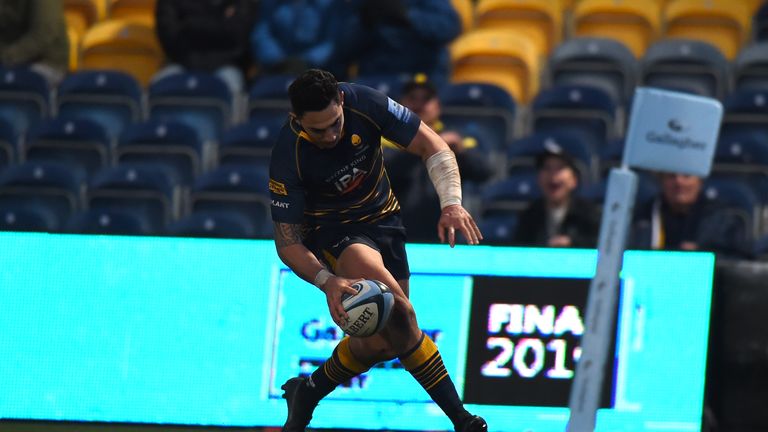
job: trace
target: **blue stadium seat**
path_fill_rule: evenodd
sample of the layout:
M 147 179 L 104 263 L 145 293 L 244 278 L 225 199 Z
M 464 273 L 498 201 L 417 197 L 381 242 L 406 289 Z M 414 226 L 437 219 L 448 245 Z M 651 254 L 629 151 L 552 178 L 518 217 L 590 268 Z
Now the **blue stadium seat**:
M 633 53 L 622 43 L 613 39 L 589 37 L 578 37 L 566 41 L 559 45 L 550 57 L 549 66 L 552 84 L 556 86 L 565 85 L 577 85 L 594 87 L 604 90 L 619 105 L 624 105 L 629 101 L 634 91 L 639 72 L 639 65 Z
M 268 233 L 260 232 L 251 219 L 243 213 L 223 210 L 217 211 L 203 211 L 195 212 L 173 223 L 168 226 L 166 232 L 171 235 L 193 237 L 236 238 L 246 238 L 267 237 Z
M 72 166 L 62 162 L 44 161 L 32 161 L 16 165 L 12 165 L 0 172 L 0 208 L 25 209 L 41 214 L 51 213 L 56 216 L 56 229 L 61 228 L 61 224 L 73 213 L 79 210 L 81 206 L 81 197 L 86 179 L 86 173 L 76 165 Z
M 738 178 L 717 176 L 713 175 L 706 179 L 703 188 L 703 193 L 706 199 L 718 202 L 726 207 L 733 214 L 743 221 L 750 239 L 754 239 L 758 237 L 760 232 L 760 222 L 761 206 L 759 198 L 752 186 L 746 181 Z
M 30 231 L 53 232 L 58 230 L 62 222 L 54 211 L 45 206 L 34 206 L 28 207 L 24 206 L 4 205 L 0 205 L 0 231 Z
M 284 118 L 278 122 L 263 121 L 258 118 L 253 118 L 248 122 L 232 128 L 223 134 L 218 151 L 219 164 L 255 164 L 268 167 L 271 150 L 284 123 Z
M 655 43 L 647 51 L 642 60 L 642 72 L 641 81 L 643 85 L 651 87 L 680 89 L 693 94 L 721 99 L 730 91 L 730 63 L 716 47 L 706 42 L 693 40 L 668 38 Z
M 258 78 L 250 88 L 249 93 L 248 110 L 247 117 L 252 119 L 257 118 L 266 123 L 271 123 L 284 122 L 290 109 L 290 105 L 288 91 L 289 86 L 296 77 L 293 75 L 268 75 Z
M 556 144 L 573 157 L 578 169 L 582 183 L 588 184 L 597 178 L 598 174 L 597 156 L 587 144 L 576 134 L 552 132 L 539 132 L 520 139 L 511 144 L 507 153 L 507 161 L 510 170 L 517 170 L 524 166 L 534 170 L 537 156 L 545 151 L 547 144 Z
M 257 166 L 245 165 L 224 165 L 197 178 L 191 190 L 189 201 L 189 212 L 226 210 L 243 214 L 251 220 L 257 228 L 257 232 L 271 231 L 270 209 L 270 201 L 268 187 L 269 176 L 268 171 Z
M 608 94 L 601 90 L 593 87 L 567 85 L 554 87 L 540 92 L 535 98 L 532 105 L 533 131 L 538 132 L 567 132 L 577 134 L 595 151 L 603 147 L 608 140 L 615 136 L 615 116 L 616 106 Z
M 764 131 L 748 130 L 736 130 L 722 130 L 716 149 L 712 171 L 719 177 L 728 177 L 737 178 L 750 184 L 757 194 L 762 206 L 768 206 L 768 132 Z
M 205 166 L 204 147 L 195 130 L 187 124 L 176 121 L 167 121 L 155 119 L 151 119 L 147 122 L 133 125 L 123 132 L 115 149 L 115 163 L 157 164 L 173 171 L 181 183 L 185 185 L 190 185 L 193 179 L 202 172 Z
M 481 194 L 481 219 L 493 217 L 508 215 L 512 213 L 516 214 L 525 209 L 531 201 L 541 196 L 541 191 L 537 182 L 537 174 L 535 170 L 529 169 L 521 169 L 510 174 L 505 178 L 489 185 L 485 187 Z
M 402 88 L 408 81 L 412 79 L 412 76 L 408 74 L 378 74 L 374 75 L 364 75 L 356 77 L 352 82 L 373 88 L 385 94 L 395 100 L 399 100 L 402 93 Z
M 758 10 L 755 14 L 753 18 L 753 30 L 754 36 L 756 41 L 768 41 L 768 3 L 764 3 Z
M 91 234 L 130 235 L 151 235 L 158 234 L 157 228 L 153 226 L 152 222 L 146 218 L 144 214 L 138 211 L 103 208 L 93 208 L 72 215 L 67 223 L 66 231 L 70 233 Z
M 618 138 L 609 141 L 598 153 L 599 163 L 599 171 L 602 175 L 608 172 L 609 169 L 620 166 L 623 160 L 624 144 L 624 139 Z
M 483 243 L 493 245 L 512 245 L 514 242 L 514 237 L 518 222 L 519 214 L 516 212 L 510 212 L 506 214 L 481 218 L 478 222 L 478 226 L 483 235 Z
M 174 172 L 158 165 L 129 164 L 125 163 L 103 169 L 95 174 L 90 182 L 86 197 L 86 209 L 103 209 L 138 213 L 140 217 L 146 220 L 153 231 L 160 231 L 172 220 L 176 219 L 180 213 L 180 197 L 179 182 Z
M 461 83 L 448 85 L 439 93 L 442 107 L 440 118 L 447 128 L 460 131 L 465 135 L 475 137 L 478 141 L 478 145 L 490 154 L 502 155 L 507 145 L 513 139 L 515 122 L 516 104 L 513 98 L 503 89 L 495 85 L 486 83 Z
M 27 68 L 14 68 L 10 69 L 0 68 L 0 116 L 14 126 L 17 136 L 23 136 L 30 130 L 34 129 L 41 120 L 49 116 L 50 108 L 50 90 L 47 82 L 43 76 Z
M 110 138 L 100 124 L 85 118 L 71 118 L 60 117 L 43 121 L 39 126 L 37 131 L 28 140 L 20 159 L 25 160 L 63 160 L 73 165 L 77 165 L 88 174 L 92 174 L 103 167 L 109 165 L 109 158 Z
M 6 119 L 0 117 L 0 169 L 16 161 L 16 156 L 19 139 L 16 128 Z
M 233 96 L 224 82 L 215 75 L 197 72 L 186 72 L 165 77 L 151 84 L 148 91 L 149 109 L 150 117 L 166 121 L 176 120 L 187 124 L 196 130 L 201 140 L 217 142 L 223 130 L 229 127 L 233 122 L 235 117 L 233 109 Z
M 652 174 L 645 172 L 637 172 L 638 176 L 638 184 L 637 191 L 634 202 L 638 205 L 648 202 L 658 196 L 659 192 L 659 188 L 658 183 Z M 603 205 L 608 185 L 608 171 L 598 181 L 579 189 L 578 193 L 581 198 L 596 204 Z
M 143 93 L 139 83 L 132 76 L 120 71 L 96 70 L 82 70 L 68 75 L 58 87 L 57 99 L 58 115 L 73 118 L 86 118 L 100 123 L 114 141 L 128 125 L 142 120 L 145 116 L 143 105 Z
M 734 63 L 734 82 L 735 88 L 752 88 L 765 90 L 768 89 L 768 41 L 745 47 L 739 54 Z
M 725 113 L 723 118 L 722 131 L 726 132 L 737 131 L 758 131 L 764 133 L 768 133 L 768 89 L 738 88 L 728 95 L 723 103 Z

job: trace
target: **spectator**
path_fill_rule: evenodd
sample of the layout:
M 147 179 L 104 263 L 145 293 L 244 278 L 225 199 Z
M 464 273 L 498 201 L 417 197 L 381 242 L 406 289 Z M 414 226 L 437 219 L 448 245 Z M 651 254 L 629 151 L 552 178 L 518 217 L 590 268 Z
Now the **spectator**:
M 51 86 L 56 86 L 63 78 L 67 70 L 69 45 L 61 0 L 3 0 L 0 5 L 0 64 L 5 67 L 29 66 L 35 71 L 44 76 Z
M 253 57 L 264 73 L 273 74 L 297 74 L 308 68 L 322 68 L 331 70 L 336 76 L 346 76 L 346 70 L 339 70 L 339 65 L 334 59 L 337 39 L 350 33 L 340 30 L 350 10 L 346 0 L 298 0 L 290 1 L 266 0 L 263 4 L 261 16 L 251 34 Z
M 424 242 L 434 240 L 434 228 L 439 216 L 439 200 L 421 160 L 413 154 L 396 149 L 396 146 L 385 144 L 385 161 L 392 188 L 400 203 L 402 216 L 409 233 L 409 241 Z M 478 146 L 475 138 L 463 135 L 458 131 L 445 128 L 444 124 L 440 121 L 441 107 L 437 88 L 420 73 L 411 81 L 405 84 L 402 90 L 401 103 L 419 116 L 422 121 L 439 133 L 455 154 L 463 182 L 482 184 L 491 178 L 494 173 L 493 168 L 486 154 Z
M 514 237 L 514 242 L 520 245 L 531 246 L 572 247 L 591 248 L 596 246 L 599 229 L 599 213 L 594 205 L 577 197 L 576 193 L 579 183 L 579 172 L 571 155 L 554 142 L 546 142 L 544 151 L 537 157 L 536 163 L 538 184 L 542 193 L 542 197 L 533 201 L 522 213 Z
M 258 0 L 157 0 L 156 11 L 156 24 L 159 41 L 168 58 L 170 63 L 155 75 L 155 80 L 186 71 L 198 71 L 214 73 L 225 82 L 232 93 L 242 92 L 249 64 L 249 54 L 248 35 L 255 21 L 259 4 Z
M 660 195 L 636 209 L 629 243 L 630 248 L 647 249 L 685 250 L 689 251 L 702 250 L 740 255 L 748 252 L 747 229 L 745 224 L 718 203 L 705 198 L 703 192 L 703 179 L 697 176 L 672 173 L 659 174 L 660 186 Z
M 461 33 L 461 23 L 460 18 L 449 0 L 361 0 L 356 21 L 361 28 L 354 31 L 355 37 L 345 39 L 342 50 L 345 58 L 351 63 L 356 63 L 358 76 L 387 74 L 396 75 L 403 74 L 412 76 L 418 73 L 426 74 L 438 88 L 447 83 L 450 76 L 450 60 L 448 44 Z

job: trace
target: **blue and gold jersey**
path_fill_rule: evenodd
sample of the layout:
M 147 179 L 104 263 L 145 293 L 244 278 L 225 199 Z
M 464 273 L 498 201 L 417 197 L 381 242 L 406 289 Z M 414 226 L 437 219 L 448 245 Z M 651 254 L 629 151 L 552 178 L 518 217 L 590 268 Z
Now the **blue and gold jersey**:
M 320 226 L 375 222 L 399 211 L 399 205 L 391 189 L 384 167 L 381 146 L 382 137 L 402 147 L 408 146 L 419 128 L 420 120 L 414 113 L 381 93 L 368 87 L 342 82 L 339 89 L 344 92 L 344 124 L 341 139 L 334 148 L 320 149 L 311 143 L 308 136 L 292 117 L 284 125 L 272 150 L 270 169 L 270 184 L 272 218 L 274 222 L 302 224 L 310 231 Z

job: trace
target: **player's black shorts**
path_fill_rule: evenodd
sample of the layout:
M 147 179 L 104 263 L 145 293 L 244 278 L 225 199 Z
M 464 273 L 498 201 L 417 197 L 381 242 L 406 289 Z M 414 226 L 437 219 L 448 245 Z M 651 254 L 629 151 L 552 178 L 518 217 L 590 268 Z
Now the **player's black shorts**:
M 373 224 L 360 224 L 338 225 L 321 227 L 308 235 L 304 242 L 305 246 L 313 252 L 319 260 L 332 269 L 335 267 L 335 262 L 347 246 L 357 243 L 365 244 L 379 251 L 383 258 L 384 264 L 397 281 L 407 279 L 410 275 L 405 248 L 406 238 L 406 233 L 399 214 L 395 214 Z

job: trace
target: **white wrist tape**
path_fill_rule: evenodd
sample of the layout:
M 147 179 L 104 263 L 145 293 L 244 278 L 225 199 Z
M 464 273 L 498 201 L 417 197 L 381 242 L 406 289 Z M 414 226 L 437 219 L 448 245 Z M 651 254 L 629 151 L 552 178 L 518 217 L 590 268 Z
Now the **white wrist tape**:
M 458 167 L 454 153 L 450 150 L 444 150 L 434 154 L 427 159 L 425 163 L 430 178 L 435 188 L 440 200 L 441 210 L 450 205 L 461 204 L 462 200 L 461 181 Z
M 334 274 L 325 269 L 321 269 L 316 275 L 313 284 L 322 290 L 324 285 L 331 276 Z

